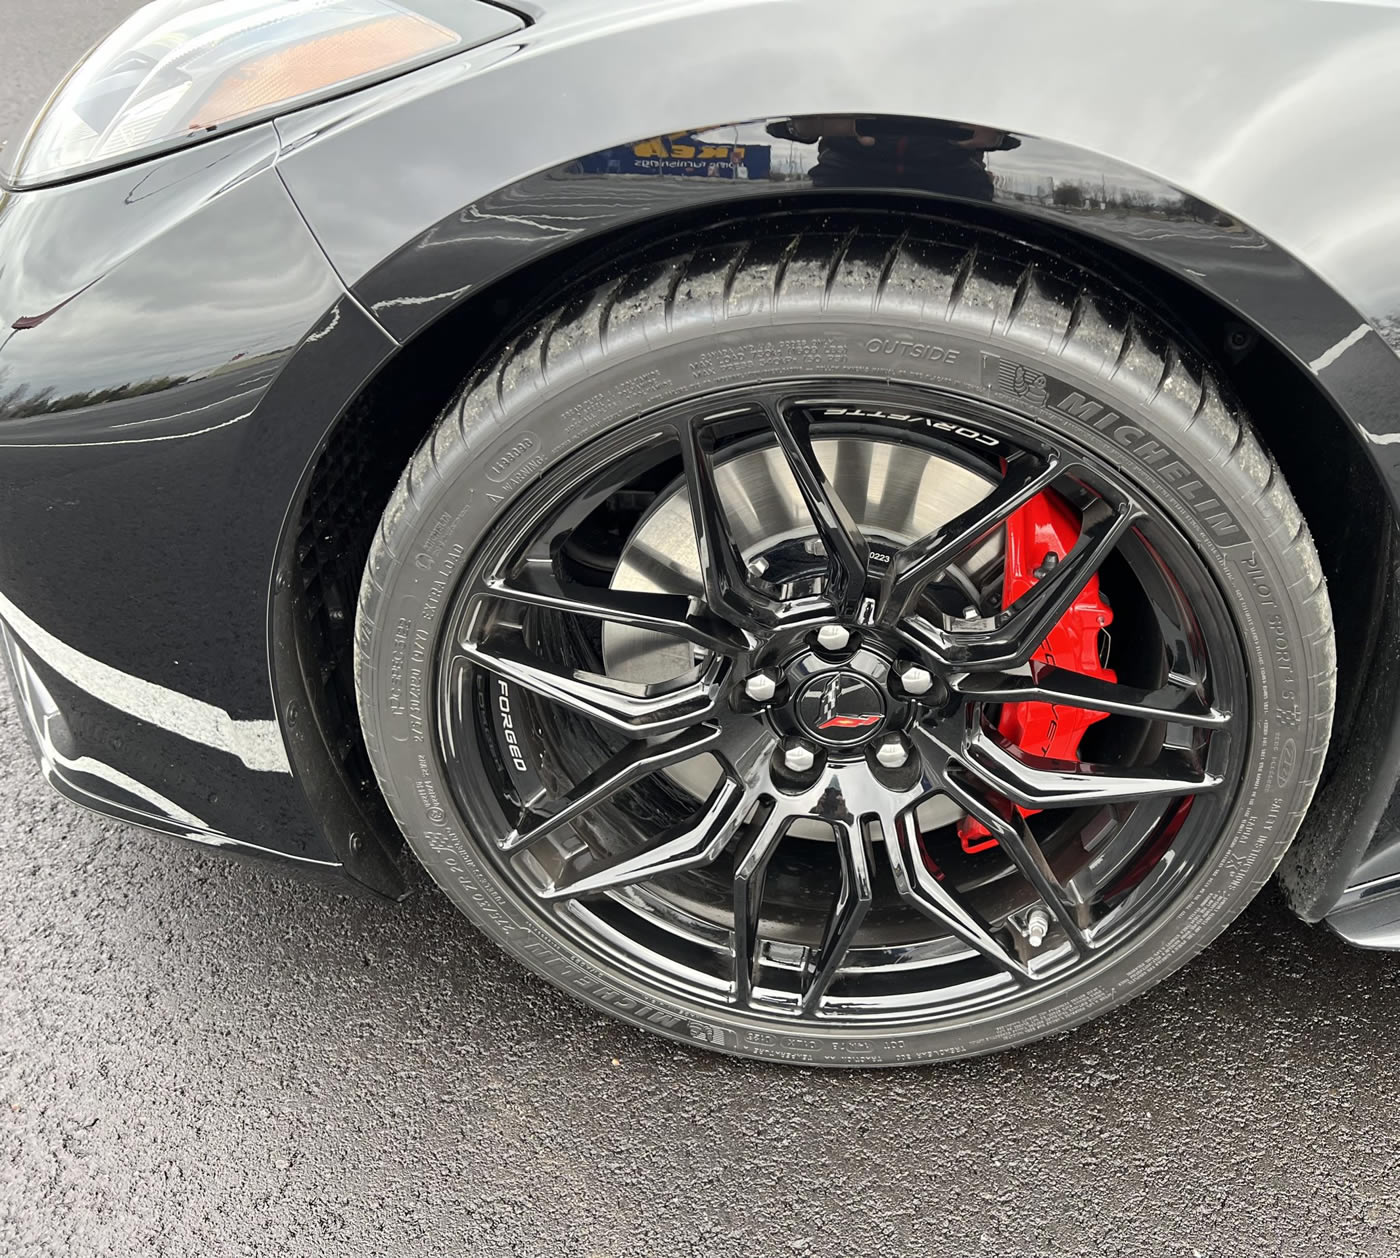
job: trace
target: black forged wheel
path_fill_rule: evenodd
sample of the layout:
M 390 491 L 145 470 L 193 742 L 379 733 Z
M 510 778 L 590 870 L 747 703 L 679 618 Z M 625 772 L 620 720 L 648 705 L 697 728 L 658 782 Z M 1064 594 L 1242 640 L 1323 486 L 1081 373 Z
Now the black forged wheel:
M 1191 957 L 1244 906 L 1278 863 L 1312 796 L 1329 736 L 1335 670 L 1329 606 L 1314 547 L 1279 471 L 1203 370 L 1143 312 L 1106 286 L 992 236 L 956 246 L 873 225 L 713 245 L 629 272 L 551 313 L 471 380 L 415 456 L 384 516 L 361 591 L 356 672 L 365 737 L 384 793 L 413 850 L 453 900 L 493 938 L 540 973 L 607 1012 L 676 1038 L 748 1056 L 822 1064 L 889 1065 L 986 1052 L 1069 1027 L 1131 996 Z

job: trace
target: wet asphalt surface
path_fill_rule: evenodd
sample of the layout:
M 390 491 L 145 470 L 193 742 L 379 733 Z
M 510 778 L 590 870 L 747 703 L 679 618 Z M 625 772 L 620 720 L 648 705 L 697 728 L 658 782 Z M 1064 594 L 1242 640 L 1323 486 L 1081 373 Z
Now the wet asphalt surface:
M 567 1255 L 590 1258 L 648 1255 L 1394 1255 L 1400 1252 L 1400 957 L 1360 953 L 1290 917 L 1271 891 L 1193 965 L 1129 1006 L 1076 1033 L 991 1059 L 905 1072 L 845 1075 L 750 1065 L 671 1045 L 606 1021 L 525 974 L 477 936 L 430 886 L 397 909 L 366 902 L 92 817 L 60 801 L 39 779 L 7 691 L 0 700 L 0 1255 Z M 133 4 L 90 0 L 0 0 L 0 134 L 13 129 L 74 56 Z

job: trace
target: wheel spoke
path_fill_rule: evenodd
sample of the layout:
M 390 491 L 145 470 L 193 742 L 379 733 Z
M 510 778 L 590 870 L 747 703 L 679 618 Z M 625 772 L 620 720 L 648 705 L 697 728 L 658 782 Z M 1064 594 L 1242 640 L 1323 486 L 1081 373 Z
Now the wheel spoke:
M 506 641 L 486 646 L 462 643 L 458 653 L 470 663 L 490 670 L 541 696 L 631 737 L 646 739 L 703 721 L 715 713 L 721 704 L 723 668 L 715 661 L 698 680 L 672 689 L 618 682 L 580 670 L 568 669 L 545 662 L 519 644 Z
M 882 582 L 876 614 L 877 623 L 893 627 L 912 614 L 926 586 L 966 552 L 988 540 L 1014 512 L 1068 472 L 1068 466 L 1054 457 L 1042 464 L 1025 452 L 1014 452 L 1008 459 L 1004 477 L 983 499 L 932 532 L 908 545 L 894 556 Z
M 620 790 L 667 766 L 689 759 L 718 743 L 722 732 L 718 725 L 703 724 L 691 727 L 664 740 L 653 743 L 638 741 L 629 743 L 566 793 L 543 808 L 528 804 L 516 826 L 499 844 L 504 852 L 522 850 L 542 840 L 561 827 L 604 803 Z
M 694 611 L 691 599 L 685 595 L 621 590 L 558 581 L 546 561 L 533 561 L 511 580 L 492 580 L 478 597 L 489 597 L 525 605 L 541 607 L 662 632 L 717 653 L 731 655 L 748 649 L 752 644 L 746 635 L 723 621 Z
M 666 830 L 634 851 L 599 861 L 580 875 L 540 893 L 545 900 L 559 900 L 606 892 L 663 875 L 711 863 L 730 841 L 742 819 L 745 790 L 736 780 L 726 776 L 716 787 L 700 813 L 690 821 Z
M 735 999 L 741 1006 L 751 1003 L 757 968 L 760 919 L 768 866 L 793 818 L 781 813 L 768 800 L 763 814 L 753 825 L 736 858 L 733 885 L 733 907 L 734 925 L 732 949 Z
M 680 444 L 690 510 L 695 531 L 704 595 L 710 609 L 748 631 L 759 633 L 777 623 L 781 606 L 754 589 L 748 580 L 747 567 L 734 540 L 719 493 L 713 461 L 713 447 L 703 417 L 698 416 L 676 428 Z
M 1032 664 L 1033 676 L 1001 673 L 971 673 L 959 683 L 958 691 L 966 699 L 981 703 L 1042 702 L 1197 727 L 1219 727 L 1229 723 L 1230 716 L 1202 702 L 1193 689 L 1183 685 L 1170 685 L 1149 691 L 1107 681 L 1068 670 L 1045 666 L 1038 669 Z
M 1116 767 L 1082 763 L 1069 768 L 1060 762 L 1035 757 L 979 730 L 953 755 L 987 787 L 1013 803 L 1032 810 L 1129 802 L 1153 798 L 1192 795 L 1219 788 L 1222 778 L 1198 768 L 1192 757 L 1177 748 L 1165 747 L 1153 765 L 1141 767 Z
M 869 561 L 869 546 L 817 459 L 811 441 L 809 416 L 778 401 L 765 405 L 765 411 L 828 555 L 827 594 L 837 615 L 854 619 L 864 595 Z
M 820 947 L 805 969 L 799 1009 L 805 1014 L 815 1013 L 848 953 L 855 937 L 873 902 L 873 894 L 870 853 L 863 827 L 858 820 L 852 825 L 835 825 L 835 841 L 841 867 L 841 887 L 825 923 Z
M 964 906 L 951 890 L 944 885 L 929 868 L 921 849 L 913 808 L 896 817 L 881 817 L 880 824 L 897 891 L 905 902 L 940 926 L 960 941 L 1021 982 L 1030 981 L 1033 977 L 1028 969 L 992 936 L 985 922 Z
M 1027 881 L 1044 902 L 1075 949 L 1082 954 L 1093 947 L 1080 914 L 1087 913 L 1087 907 L 1079 904 L 1053 871 L 1021 814 L 1003 800 L 992 797 L 976 784 L 969 781 L 954 767 L 950 767 L 944 785 L 949 796 L 987 829 Z

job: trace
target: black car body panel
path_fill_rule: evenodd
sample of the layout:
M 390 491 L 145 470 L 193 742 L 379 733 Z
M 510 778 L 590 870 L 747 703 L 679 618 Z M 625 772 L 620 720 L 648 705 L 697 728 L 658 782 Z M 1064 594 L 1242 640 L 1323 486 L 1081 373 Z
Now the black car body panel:
M 0 279 L 8 333 L 0 358 L 4 491 L 0 496 L 6 620 L 14 649 L 29 659 L 34 675 L 22 689 L 29 707 L 44 686 L 62 713 L 40 740 L 85 771 L 67 787 L 93 806 L 119 805 L 123 815 L 160 829 L 322 861 L 331 859 L 317 828 L 308 823 L 268 701 L 265 628 L 269 557 L 256 546 L 257 520 L 279 519 L 300 467 L 279 488 L 269 477 L 279 436 L 261 429 L 267 392 L 289 355 L 344 293 L 272 169 L 276 138 L 270 125 L 131 171 L 115 172 L 74 186 L 7 197 L 0 215 L 6 260 Z
M 51 779 L 72 797 L 128 820 L 228 848 L 338 867 L 386 895 L 401 889 L 391 856 L 372 838 L 380 818 L 313 677 L 329 667 L 298 635 L 309 595 L 296 574 L 318 522 L 306 503 L 332 433 L 407 349 L 469 310 L 481 342 L 513 315 L 492 299 L 512 277 L 560 258 L 561 271 L 628 232 L 763 210 L 894 202 L 926 213 L 995 214 L 1003 227 L 1051 231 L 1203 294 L 1269 343 L 1336 410 L 1393 504 L 1400 503 L 1400 158 L 1381 140 L 1400 126 L 1400 13 L 1390 6 L 1322 2 L 1157 5 L 1136 20 L 1155 29 L 1153 60 L 1180 72 L 1144 75 L 1140 57 L 1120 55 L 1122 11 L 1107 5 L 876 4 L 579 0 L 549 4 L 504 38 L 373 88 L 125 169 L 0 200 L 0 614 L 25 710 Z M 1295 908 L 1314 919 L 1341 905 L 1350 938 L 1383 943 L 1400 913 L 1375 909 L 1400 876 L 1400 826 L 1390 805 L 1400 765 L 1400 710 L 1389 623 L 1349 662 L 1364 702 L 1343 752 L 1363 767 L 1319 802 L 1285 872 Z M 876 140 L 865 161 L 782 138 L 785 118 L 843 116 Z M 972 126 L 1007 136 L 980 180 L 941 158 Z M 317 613 L 343 624 L 355 609 L 319 603 Z

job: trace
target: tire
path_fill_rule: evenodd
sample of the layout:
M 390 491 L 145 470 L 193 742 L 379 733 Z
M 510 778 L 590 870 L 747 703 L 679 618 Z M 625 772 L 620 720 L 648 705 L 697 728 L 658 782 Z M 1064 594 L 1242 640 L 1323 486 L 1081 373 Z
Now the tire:
M 819 228 L 698 246 L 679 255 L 636 265 L 545 315 L 472 376 L 417 451 L 385 511 L 364 576 L 358 611 L 356 673 L 363 733 L 383 793 L 412 850 L 452 901 L 494 941 L 552 983 L 611 1015 L 678 1040 L 753 1058 L 821 1065 L 886 1066 L 976 1055 L 1035 1040 L 1097 1016 L 1166 976 L 1202 949 L 1248 903 L 1279 863 L 1312 798 L 1328 743 L 1335 688 L 1335 655 L 1328 595 L 1311 536 L 1277 465 L 1198 359 L 1152 315 L 1107 283 L 990 234 L 950 242 L 874 223 L 843 232 Z M 483 814 L 463 803 L 463 781 L 489 772 L 483 761 L 452 769 L 435 728 L 434 670 L 456 588 L 510 513 L 555 470 L 631 422 L 708 390 L 764 387 L 777 375 L 933 391 L 952 414 L 994 413 L 1065 445 L 1120 477 L 1182 541 L 1183 568 L 1204 573 L 1192 606 L 1214 607 L 1240 662 L 1240 720 L 1222 743 L 1237 760 L 1181 882 L 1154 915 L 1062 978 L 968 1011 L 861 1026 L 813 1018 L 798 1024 L 690 995 L 674 983 L 581 942 L 504 872 Z

